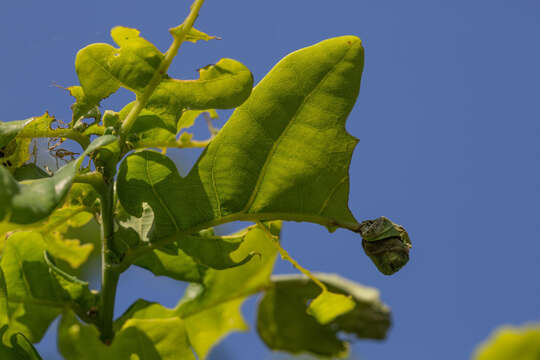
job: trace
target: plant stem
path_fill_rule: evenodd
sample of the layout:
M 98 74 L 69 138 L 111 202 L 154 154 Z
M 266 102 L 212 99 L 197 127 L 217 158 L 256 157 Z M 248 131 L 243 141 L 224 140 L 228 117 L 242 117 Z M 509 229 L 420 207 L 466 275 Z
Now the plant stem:
M 114 197 L 113 184 L 112 181 L 106 185 L 106 192 L 101 195 L 101 217 L 102 257 L 102 283 L 100 303 L 100 323 L 101 341 L 108 345 L 111 343 L 114 336 L 113 325 L 114 308 L 116 291 L 120 273 L 114 268 L 115 256 L 112 246 L 112 242 L 114 234 Z
M 188 16 L 180 26 L 170 29 L 170 32 L 173 36 L 174 40 L 164 57 L 157 71 L 156 71 L 146 87 L 142 95 L 137 97 L 135 104 L 126 117 L 124 121 L 120 132 L 121 138 L 121 142 L 124 142 L 125 138 L 135 121 L 138 115 L 146 105 L 149 99 L 158 85 L 166 74 L 168 69 L 174 58 L 177 54 L 180 47 L 186 36 L 190 31 L 198 15 L 199 11 L 205 0 L 195 0 L 191 7 L 191 10 Z

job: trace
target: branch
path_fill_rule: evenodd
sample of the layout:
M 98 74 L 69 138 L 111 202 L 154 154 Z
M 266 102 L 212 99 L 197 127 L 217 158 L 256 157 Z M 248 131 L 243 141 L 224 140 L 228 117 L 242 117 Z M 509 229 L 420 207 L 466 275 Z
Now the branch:
M 177 54 L 180 47 L 186 36 L 191 30 L 201 8 L 205 0 L 196 0 L 192 5 L 190 13 L 183 23 L 177 27 L 170 29 L 170 32 L 174 38 L 173 42 L 168 50 L 159 67 L 147 85 L 145 90 L 141 96 L 137 98 L 135 104 L 130 111 L 124 121 L 120 133 L 122 142 L 124 141 L 126 136 L 134 123 L 140 112 L 143 110 L 154 91 L 166 74 L 168 69 L 174 58 Z

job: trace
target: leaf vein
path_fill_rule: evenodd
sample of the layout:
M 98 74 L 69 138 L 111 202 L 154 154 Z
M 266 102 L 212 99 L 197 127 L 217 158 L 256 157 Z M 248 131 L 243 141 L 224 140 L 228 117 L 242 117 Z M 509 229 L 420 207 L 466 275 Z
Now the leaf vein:
M 334 70 L 343 60 L 348 51 L 345 51 L 341 58 L 336 63 L 324 76 L 319 82 L 309 93 L 303 100 L 287 125 L 272 146 L 272 147 L 268 153 L 262 168 L 257 179 L 255 186 L 245 207 L 241 212 L 249 213 L 258 194 L 261 186 L 266 175 L 267 170 L 272 158 L 283 138 L 297 118 L 297 117 L 309 99 L 320 87 Z

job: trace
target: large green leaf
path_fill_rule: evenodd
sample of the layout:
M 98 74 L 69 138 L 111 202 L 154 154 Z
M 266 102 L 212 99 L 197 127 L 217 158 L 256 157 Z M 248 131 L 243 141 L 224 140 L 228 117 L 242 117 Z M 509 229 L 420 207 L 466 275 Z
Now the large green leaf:
M 137 152 L 125 158 L 121 165 L 118 180 L 118 195 L 123 206 L 132 215 L 141 216 L 143 203 L 149 203 L 155 214 L 154 222 L 156 233 L 166 236 L 176 232 L 189 233 L 215 225 L 237 220 L 267 220 L 278 219 L 315 222 L 330 227 L 342 227 L 357 230 L 359 225 L 347 207 L 349 185 L 348 166 L 357 140 L 345 131 L 345 121 L 355 102 L 359 88 L 363 64 L 363 50 L 359 38 L 346 36 L 328 40 L 293 53 L 282 60 L 257 86 L 248 100 L 238 108 L 186 177 L 181 177 L 172 161 L 163 155 L 152 151 Z
M 24 181 L 19 183 L 13 177 L 4 167 L 0 166 L 0 218 L 16 224 L 27 224 L 36 222 L 43 219 L 49 215 L 59 206 L 66 196 L 72 184 L 74 178 L 78 173 L 80 165 L 84 158 L 89 154 L 100 147 L 109 144 L 117 138 L 111 135 L 107 135 L 94 140 L 82 154 L 78 159 L 71 162 L 59 169 L 53 176 L 34 180 Z
M 99 334 L 95 327 L 81 324 L 71 312 L 64 314 L 60 323 L 58 338 L 59 348 L 65 360 L 136 360 L 174 360 L 178 359 L 195 360 L 186 335 L 185 323 L 179 317 L 167 317 L 167 309 L 160 306 L 159 312 L 155 312 L 153 317 L 148 316 L 142 318 L 135 315 L 123 323 L 116 333 L 114 340 L 110 346 L 104 345 L 99 339 Z
M 519 327 L 503 327 L 497 330 L 487 342 L 478 347 L 473 358 L 475 360 L 505 360 L 509 359 L 516 360 L 536 360 L 540 359 L 540 326 L 536 325 Z
M 333 320 L 323 325 L 314 317 L 307 313 L 308 305 L 320 292 L 320 288 L 307 278 L 299 275 L 272 276 L 273 286 L 267 290 L 259 305 L 257 321 L 257 328 L 260 336 L 269 348 L 294 353 L 308 352 L 318 355 L 332 357 L 342 357 L 348 353 L 348 343 L 337 336 L 339 332 L 354 334 L 357 338 L 384 339 L 390 324 L 390 313 L 388 308 L 380 302 L 377 289 L 364 287 L 335 275 L 323 274 L 315 274 L 332 292 L 350 296 L 355 303 L 354 309 L 344 313 Z
M 4 275 L 6 290 L 3 295 L 5 300 L 6 293 L 9 312 L 9 334 L 20 332 L 26 336 L 33 342 L 39 341 L 50 324 L 64 309 L 73 309 L 81 317 L 88 320 L 87 312 L 97 304 L 97 297 L 88 289 L 88 283 L 78 280 L 56 268 L 52 262 L 44 257 L 46 246 L 39 233 L 25 232 L 16 232 L 7 239 L 0 262 L 0 267 Z

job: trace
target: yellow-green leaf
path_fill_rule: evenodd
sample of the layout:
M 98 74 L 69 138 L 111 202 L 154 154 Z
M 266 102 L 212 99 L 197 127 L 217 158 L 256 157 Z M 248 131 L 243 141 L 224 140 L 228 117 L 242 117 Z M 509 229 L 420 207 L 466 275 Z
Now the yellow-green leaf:
M 536 360 L 540 359 L 540 326 L 531 324 L 530 326 L 514 327 L 508 326 L 498 329 L 485 343 L 478 347 L 472 359 L 477 360 Z
M 124 159 L 120 167 L 118 179 L 118 196 L 126 211 L 135 216 L 140 216 L 143 202 L 149 204 L 154 211 L 156 232 L 166 237 L 175 232 L 185 233 L 236 220 L 271 220 L 276 219 L 313 222 L 330 227 L 344 227 L 356 231 L 359 225 L 348 208 L 349 177 L 348 170 L 352 152 L 358 141 L 345 131 L 345 121 L 355 102 L 358 94 L 363 65 L 363 49 L 359 39 L 351 35 L 327 40 L 313 46 L 294 52 L 282 60 L 257 86 L 248 100 L 237 109 L 185 178 L 180 176 L 173 162 L 162 154 L 150 151 L 135 152 Z

